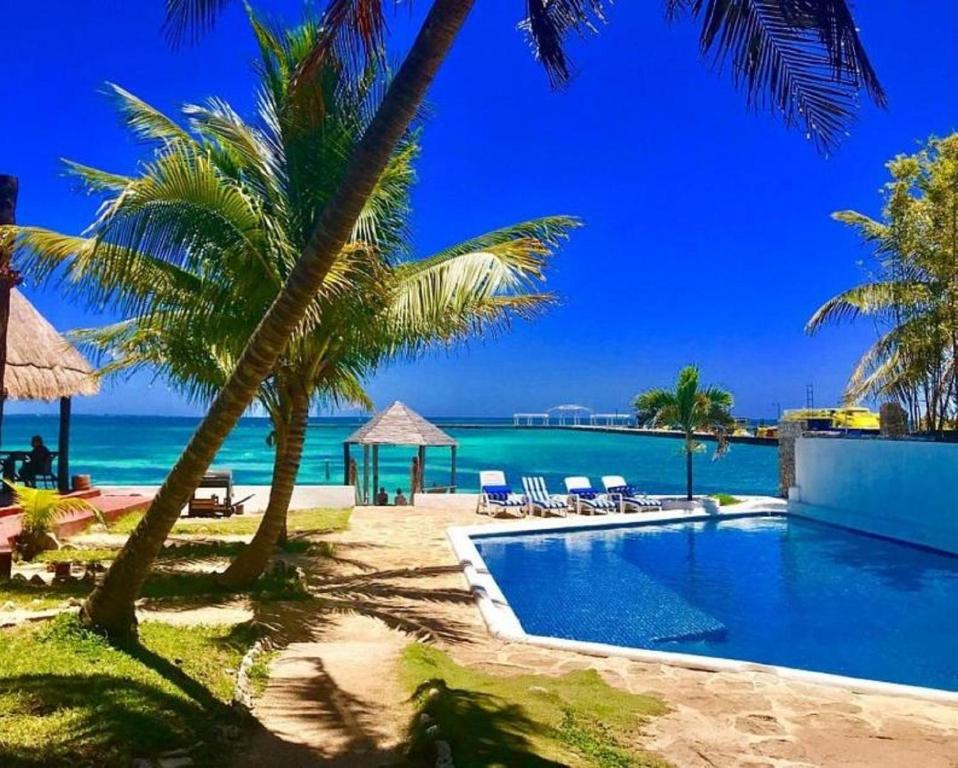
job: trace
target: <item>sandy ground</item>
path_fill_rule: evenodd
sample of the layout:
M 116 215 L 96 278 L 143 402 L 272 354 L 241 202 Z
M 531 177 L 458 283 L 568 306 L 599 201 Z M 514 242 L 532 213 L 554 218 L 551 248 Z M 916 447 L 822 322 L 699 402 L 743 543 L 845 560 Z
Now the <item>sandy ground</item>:
M 274 676 L 256 710 L 262 726 L 241 764 L 297 766 L 388 766 L 408 718 L 403 692 L 396 677 L 396 657 L 403 644 L 416 636 L 431 638 L 458 661 L 505 675 L 530 671 L 553 674 L 584 667 L 596 668 L 612 685 L 661 697 L 671 710 L 647 726 L 645 746 L 677 765 L 692 768 L 746 766 L 772 768 L 823 766 L 838 768 L 953 768 L 958 766 L 958 706 L 894 696 L 855 693 L 837 688 L 788 681 L 766 672 L 707 672 L 613 658 L 598 658 L 494 640 L 487 632 L 444 536 L 449 524 L 474 524 L 486 521 L 465 509 L 357 508 L 348 530 L 325 538 L 337 542 L 334 557 L 312 583 L 327 609 L 307 616 L 276 617 L 277 626 L 294 624 L 304 633 L 274 663 Z

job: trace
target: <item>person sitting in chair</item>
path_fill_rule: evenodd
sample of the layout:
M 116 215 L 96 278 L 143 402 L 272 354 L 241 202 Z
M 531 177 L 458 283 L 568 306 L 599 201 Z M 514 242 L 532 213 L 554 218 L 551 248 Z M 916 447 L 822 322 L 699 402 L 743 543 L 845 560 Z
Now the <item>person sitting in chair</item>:
M 404 506 L 408 504 L 406 497 L 403 493 L 401 488 L 397 488 L 394 503 L 397 506 Z
M 375 497 L 375 506 L 385 506 L 389 504 L 388 494 L 383 486 L 381 487 Z
M 44 444 L 41 435 L 34 435 L 31 439 L 31 450 L 26 454 L 25 461 L 19 472 L 20 478 L 26 486 L 35 487 L 38 476 L 49 473 L 50 467 L 51 452 Z

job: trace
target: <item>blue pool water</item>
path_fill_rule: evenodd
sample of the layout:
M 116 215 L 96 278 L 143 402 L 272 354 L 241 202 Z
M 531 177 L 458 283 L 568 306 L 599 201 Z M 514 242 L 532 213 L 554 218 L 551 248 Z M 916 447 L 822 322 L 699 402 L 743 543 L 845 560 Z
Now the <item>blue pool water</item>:
M 799 518 L 759 516 L 724 520 L 507 536 L 474 537 L 475 544 L 527 633 L 531 634 L 753 661 L 857 677 L 958 691 L 958 558 Z
M 565 475 L 589 474 L 597 484 L 602 474 L 621 474 L 652 493 L 676 493 L 684 491 L 684 462 L 678 440 L 608 433 L 580 432 L 555 429 L 515 429 L 502 421 L 472 419 L 469 427 L 445 427 L 459 442 L 457 462 L 460 489 L 477 491 L 479 469 L 501 468 L 518 488 L 522 474 L 544 475 L 551 487 L 560 490 Z M 88 473 L 100 484 L 155 484 L 161 482 L 199 422 L 194 418 L 142 416 L 75 416 L 72 423 L 72 468 L 75 473 Z M 722 460 L 712 461 L 712 450 L 695 456 L 696 489 L 704 493 L 775 494 L 777 487 L 777 450 L 770 446 L 736 444 Z M 343 440 L 359 426 L 360 419 L 315 419 L 310 421 L 299 482 L 306 484 L 343 483 Z M 266 418 L 242 418 L 217 456 L 216 465 L 232 468 L 239 483 L 268 484 L 271 478 L 272 451 L 265 443 L 271 428 Z M 51 445 L 56 442 L 57 420 L 55 416 L 6 415 L 3 426 L 3 448 L 28 447 L 31 434 L 40 433 Z M 380 452 L 381 482 L 392 493 L 398 486 L 408 490 L 410 461 L 416 449 L 407 447 L 383 447 Z M 430 449 L 427 460 L 427 484 L 447 485 L 451 466 L 448 449 Z M 362 462 L 361 450 L 353 448 L 353 457 Z M 457 425 L 467 420 L 453 419 Z M 435 420 L 442 427 L 446 420 Z

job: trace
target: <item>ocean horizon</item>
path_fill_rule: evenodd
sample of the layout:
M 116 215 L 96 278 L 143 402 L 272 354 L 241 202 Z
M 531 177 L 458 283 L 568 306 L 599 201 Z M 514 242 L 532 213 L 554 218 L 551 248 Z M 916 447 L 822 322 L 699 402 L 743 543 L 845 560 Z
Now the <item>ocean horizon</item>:
M 654 437 L 593 431 L 576 431 L 546 427 L 513 427 L 512 417 L 457 417 L 432 417 L 460 443 L 457 453 L 458 488 L 465 492 L 478 490 L 478 472 L 483 469 L 502 469 L 517 488 L 523 475 L 543 475 L 552 490 L 562 491 L 564 476 L 587 475 L 598 486 L 603 474 L 618 474 L 650 493 L 684 493 L 684 458 L 676 441 Z M 74 414 L 71 424 L 71 474 L 90 474 L 95 485 L 150 485 L 162 482 L 201 418 L 187 416 Z M 697 493 L 775 494 L 777 490 L 777 450 L 770 446 L 734 444 L 724 458 L 714 459 L 714 445 L 694 456 Z M 310 419 L 298 484 L 343 484 L 343 441 L 369 416 L 323 416 Z M 264 485 L 270 483 L 273 451 L 266 443 L 272 429 L 268 417 L 250 416 L 242 418 L 219 452 L 213 467 L 232 469 L 237 484 Z M 32 435 L 37 434 L 55 451 L 58 422 L 56 414 L 14 414 L 3 417 L 3 450 L 26 448 Z M 410 462 L 416 452 L 414 447 L 384 446 L 380 448 L 380 483 L 391 495 L 398 487 L 409 493 Z M 449 484 L 450 477 L 450 451 L 444 448 L 430 448 L 427 455 L 426 486 Z M 353 446 L 352 454 L 362 470 L 362 449 Z

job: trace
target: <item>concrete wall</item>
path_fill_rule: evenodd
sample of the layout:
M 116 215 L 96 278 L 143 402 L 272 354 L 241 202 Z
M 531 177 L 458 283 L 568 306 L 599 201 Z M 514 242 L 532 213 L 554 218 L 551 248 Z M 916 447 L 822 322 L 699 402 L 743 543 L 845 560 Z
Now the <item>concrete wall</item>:
M 948 551 L 958 554 L 958 444 L 935 443 L 901 440 L 801 437 L 796 441 L 795 452 L 797 497 L 790 500 L 788 509 L 797 513 L 862 530 Z

